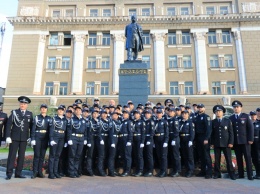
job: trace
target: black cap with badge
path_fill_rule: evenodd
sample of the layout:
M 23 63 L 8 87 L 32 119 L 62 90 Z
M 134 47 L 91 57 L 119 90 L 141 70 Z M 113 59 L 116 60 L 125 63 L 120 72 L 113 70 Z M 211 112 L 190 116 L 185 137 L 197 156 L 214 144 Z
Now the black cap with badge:
M 224 114 L 226 111 L 226 109 L 221 105 L 215 105 L 213 108 L 213 113 L 215 113 L 217 111 L 223 111 Z
M 240 101 L 236 100 L 232 102 L 232 106 L 234 107 L 241 106 L 242 108 L 242 103 Z
M 19 102 L 22 103 L 30 104 L 31 102 L 31 101 L 28 97 L 24 96 L 20 96 L 18 99 Z
M 82 104 L 82 100 L 80 99 L 76 99 L 75 102 L 77 104 Z
M 41 104 L 40 109 L 43 108 L 48 108 L 47 104 Z

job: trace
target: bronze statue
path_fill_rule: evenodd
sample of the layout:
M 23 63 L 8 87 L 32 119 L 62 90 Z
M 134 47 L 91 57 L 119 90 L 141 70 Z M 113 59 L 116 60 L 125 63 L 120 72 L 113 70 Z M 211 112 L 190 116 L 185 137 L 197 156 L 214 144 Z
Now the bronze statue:
M 127 61 L 136 60 L 138 56 L 138 52 L 144 51 L 142 38 L 143 34 L 141 26 L 136 23 L 137 17 L 134 15 L 131 16 L 132 23 L 126 26 L 125 29 L 126 44 L 127 56 Z

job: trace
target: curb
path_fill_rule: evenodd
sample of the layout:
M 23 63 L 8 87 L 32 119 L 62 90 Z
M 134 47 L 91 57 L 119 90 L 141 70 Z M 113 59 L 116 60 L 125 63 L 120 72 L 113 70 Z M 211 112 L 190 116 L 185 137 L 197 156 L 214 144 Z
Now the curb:
M 22 170 L 22 175 L 28 176 L 32 176 L 33 175 L 32 171 L 26 170 Z M 6 172 L 6 167 L 4 167 L 0 166 L 0 171 L 2 172 Z M 15 173 L 15 170 L 13 170 L 13 173 Z

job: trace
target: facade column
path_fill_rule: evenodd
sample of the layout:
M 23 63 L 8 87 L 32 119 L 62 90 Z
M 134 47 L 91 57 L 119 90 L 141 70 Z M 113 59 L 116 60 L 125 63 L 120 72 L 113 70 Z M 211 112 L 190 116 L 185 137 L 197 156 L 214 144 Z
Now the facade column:
M 42 94 L 41 93 L 42 78 L 43 68 L 44 57 L 45 49 L 46 36 L 45 34 L 41 34 L 39 38 L 38 49 L 36 65 L 35 75 L 34 84 L 33 94 L 38 95 Z
M 73 59 L 72 70 L 72 74 L 71 93 L 74 94 L 82 94 L 83 69 L 84 53 L 84 45 L 87 33 L 78 32 L 72 31 L 71 34 L 75 36 L 73 36 L 74 42 Z
M 207 60 L 206 53 L 206 45 L 205 40 L 206 32 L 208 32 L 208 29 L 191 29 L 191 33 L 193 33 L 194 39 L 195 48 L 196 60 L 196 67 L 197 87 L 197 94 L 209 94 L 208 74 Z
M 165 94 L 167 93 L 166 88 L 166 79 L 165 70 L 166 72 L 165 65 L 165 45 L 164 40 L 165 42 L 166 33 L 168 33 L 168 30 L 151 30 L 150 32 L 152 35 L 153 40 L 154 44 L 154 63 L 155 83 L 155 87 L 154 94 Z
M 112 90 L 112 94 L 118 94 L 119 92 L 119 77 L 118 73 L 120 66 L 120 64 L 124 63 L 124 55 L 125 49 L 124 45 L 125 39 L 124 31 L 123 30 L 120 30 L 116 31 L 110 31 L 110 34 L 112 34 L 112 37 L 114 41 L 114 46 L 113 44 L 114 49 L 113 52 L 114 56 L 113 67 L 113 77 Z

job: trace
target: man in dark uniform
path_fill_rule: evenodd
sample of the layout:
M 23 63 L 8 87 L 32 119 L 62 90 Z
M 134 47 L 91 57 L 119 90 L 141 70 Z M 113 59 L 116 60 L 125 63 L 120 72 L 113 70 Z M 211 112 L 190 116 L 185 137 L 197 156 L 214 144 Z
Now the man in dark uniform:
M 172 100 L 170 99 L 166 99 L 164 102 L 165 107 L 169 107 L 169 105 L 173 105 L 174 107 L 174 104 Z
M 18 150 L 18 156 L 17 165 L 15 171 L 15 178 L 26 178 L 20 173 L 22 172 L 25 154 L 26 147 L 27 145 L 27 141 L 29 137 L 30 130 L 32 129 L 33 123 L 33 117 L 32 112 L 26 110 L 28 106 L 28 105 L 31 101 L 28 97 L 24 96 L 21 96 L 17 99 L 20 103 L 20 108 L 15 110 L 12 110 L 11 113 L 10 117 L 8 119 L 6 127 L 6 143 L 10 143 L 8 158 L 7 163 L 6 180 L 10 180 L 13 173 L 13 170 L 15 162 L 17 152 Z
M 8 118 L 7 114 L 3 112 L 2 105 L 3 107 L 3 103 L 1 101 L 0 104 L 0 148 L 1 146 L 2 141 L 5 141 L 6 139 L 6 126 Z
M 251 144 L 253 143 L 254 137 L 254 127 L 252 122 L 248 114 L 240 112 L 242 111 L 242 104 L 240 101 L 236 100 L 232 102 L 234 113 L 234 114 L 229 117 L 232 122 L 234 134 L 234 148 L 236 156 L 238 169 L 238 178 L 244 178 L 243 157 L 244 156 L 246 163 L 247 175 L 249 180 L 253 180 L 252 172 L 251 153 Z
M 229 175 L 232 180 L 235 180 L 234 169 L 232 164 L 231 151 L 232 146 L 233 148 L 234 139 L 232 123 L 231 123 L 230 119 L 223 117 L 223 116 L 226 111 L 226 109 L 221 105 L 215 105 L 213 108 L 213 113 L 215 113 L 217 118 L 212 121 L 212 126 L 211 143 L 214 147 L 215 158 L 214 171 L 214 179 L 221 178 L 220 164 L 221 158 L 221 151 L 223 151 L 226 160 L 226 164 Z

